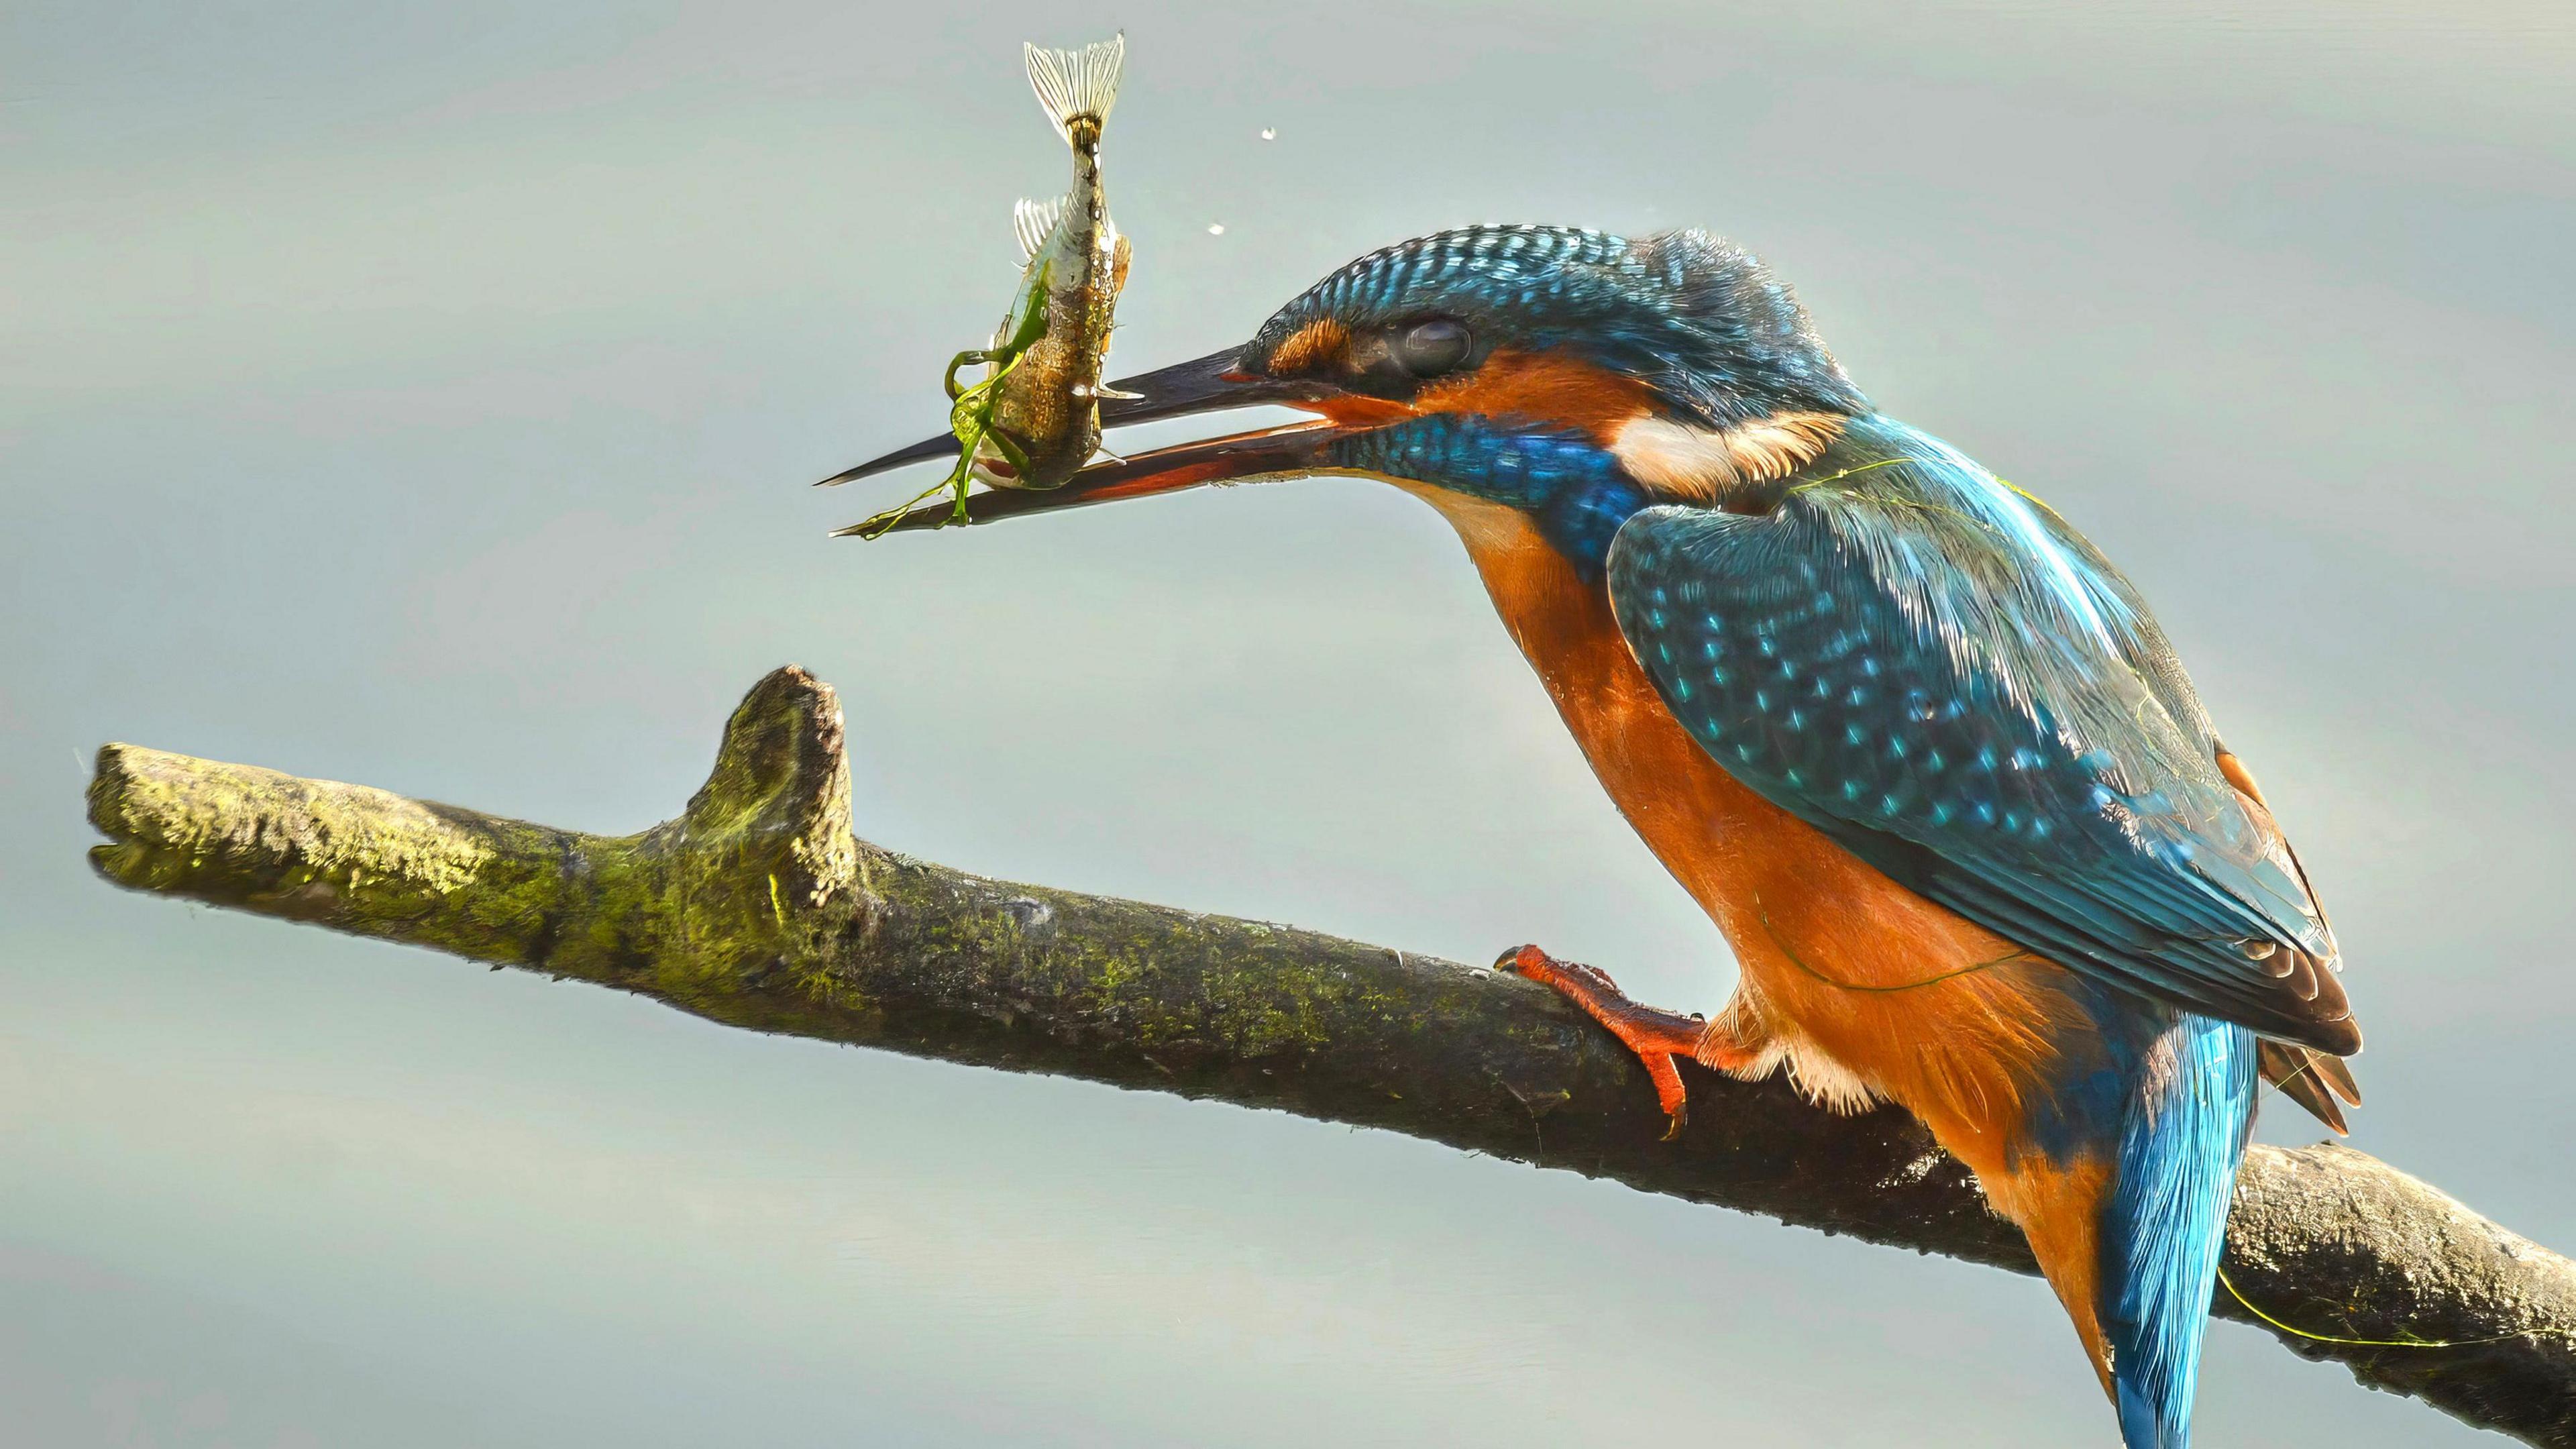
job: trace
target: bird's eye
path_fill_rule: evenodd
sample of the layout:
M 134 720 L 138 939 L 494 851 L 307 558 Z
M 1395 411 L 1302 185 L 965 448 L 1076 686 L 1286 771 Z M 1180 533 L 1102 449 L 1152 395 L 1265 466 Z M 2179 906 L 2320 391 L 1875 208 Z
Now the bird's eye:
M 1404 329 L 1397 340 L 1397 357 L 1406 372 L 1417 378 L 1431 378 L 1453 371 L 1466 361 L 1472 349 L 1472 336 L 1464 324 L 1454 319 L 1439 317 L 1416 322 Z

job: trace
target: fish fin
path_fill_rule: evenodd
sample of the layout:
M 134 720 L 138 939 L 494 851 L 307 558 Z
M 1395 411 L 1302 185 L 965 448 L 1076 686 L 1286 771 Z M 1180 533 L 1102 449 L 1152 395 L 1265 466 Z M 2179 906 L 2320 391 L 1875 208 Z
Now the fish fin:
M 1062 219 L 1063 198 L 1041 201 L 1023 198 L 1014 204 L 1013 226 L 1024 263 L 1034 258 Z
M 1110 40 L 1085 46 L 1080 52 L 1024 46 L 1026 68 L 1034 92 L 1053 123 L 1073 141 L 1085 125 L 1095 140 L 1114 103 L 1123 72 L 1124 42 L 1123 30 Z

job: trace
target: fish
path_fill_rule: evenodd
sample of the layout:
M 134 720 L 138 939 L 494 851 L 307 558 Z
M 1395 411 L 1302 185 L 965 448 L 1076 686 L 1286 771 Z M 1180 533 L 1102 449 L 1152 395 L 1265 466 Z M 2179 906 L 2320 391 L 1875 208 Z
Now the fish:
M 1076 51 L 1024 46 L 1024 65 L 1039 103 L 1072 151 L 1073 180 L 1064 195 L 1049 201 L 1022 200 L 1014 207 L 1013 230 L 1023 255 L 1021 284 L 990 346 L 957 353 L 944 376 L 958 454 L 949 475 L 907 503 L 835 532 L 835 536 L 876 537 L 914 505 L 947 489 L 955 495 L 951 521 L 964 522 L 969 484 L 1040 490 L 1060 487 L 1100 450 L 1099 399 L 1118 396 L 1101 385 L 1118 301 L 1129 271 L 1131 248 L 1109 215 L 1101 175 L 1100 142 L 1123 75 L 1124 32 Z M 936 455 L 909 448 L 863 464 L 821 481 L 830 486 Z M 977 365 L 986 369 L 981 380 L 961 387 L 958 374 Z

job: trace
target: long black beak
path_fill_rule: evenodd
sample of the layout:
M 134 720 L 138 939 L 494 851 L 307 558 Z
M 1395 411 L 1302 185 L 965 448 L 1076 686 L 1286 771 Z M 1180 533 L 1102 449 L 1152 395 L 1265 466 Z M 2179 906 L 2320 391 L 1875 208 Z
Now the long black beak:
M 1322 463 L 1322 446 L 1347 430 L 1319 421 L 1191 443 L 1094 464 L 1053 490 L 988 489 L 968 495 L 966 521 L 971 523 L 1168 492 L 1204 483 L 1241 481 L 1313 470 Z M 1254 405 L 1308 406 L 1343 394 L 1329 384 L 1303 379 L 1276 379 L 1238 367 L 1240 349 L 1230 349 L 1109 384 L 1099 405 L 1103 427 L 1116 427 Z M 863 478 L 917 462 L 955 459 L 957 439 L 943 434 L 872 459 L 822 481 L 825 486 Z M 932 528 L 955 519 L 954 501 L 943 495 L 906 514 L 881 531 Z
M 1333 395 L 1330 387 L 1302 380 L 1280 381 L 1238 370 L 1239 347 L 1108 384 L 1098 407 L 1103 428 L 1136 424 L 1216 409 L 1272 403 L 1292 404 Z M 959 444 L 953 435 L 941 434 L 876 457 L 822 480 L 815 486 L 832 486 L 931 460 L 954 461 Z

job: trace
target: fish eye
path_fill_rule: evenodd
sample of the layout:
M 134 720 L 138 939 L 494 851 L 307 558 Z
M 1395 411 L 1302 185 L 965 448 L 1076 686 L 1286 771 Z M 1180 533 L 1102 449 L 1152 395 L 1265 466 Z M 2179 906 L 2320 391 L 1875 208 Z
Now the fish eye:
M 1397 339 L 1396 356 L 1404 370 L 1416 379 L 1436 377 L 1455 370 L 1466 361 L 1472 349 L 1473 339 L 1467 327 L 1454 318 L 1434 317 L 1414 322 L 1403 330 Z

